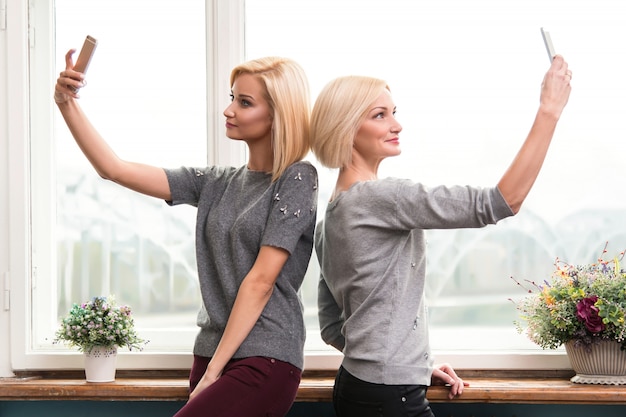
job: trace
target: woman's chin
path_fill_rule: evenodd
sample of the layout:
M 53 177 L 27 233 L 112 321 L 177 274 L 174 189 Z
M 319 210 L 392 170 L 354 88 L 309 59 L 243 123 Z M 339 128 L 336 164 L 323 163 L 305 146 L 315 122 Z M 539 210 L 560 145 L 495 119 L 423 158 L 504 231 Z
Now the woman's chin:
M 234 135 L 228 135 L 230 134 L 226 133 L 226 137 L 232 140 L 239 141 L 243 140 L 242 138 L 233 136 Z

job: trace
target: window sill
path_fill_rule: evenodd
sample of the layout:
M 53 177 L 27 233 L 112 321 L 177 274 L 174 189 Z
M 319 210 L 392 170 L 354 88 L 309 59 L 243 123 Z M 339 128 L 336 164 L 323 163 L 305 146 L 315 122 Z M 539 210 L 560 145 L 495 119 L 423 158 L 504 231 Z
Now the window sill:
M 170 372 L 166 375 L 156 372 L 143 373 L 119 371 L 115 382 L 107 383 L 88 383 L 78 374 L 21 375 L 17 377 L 0 379 L 0 401 L 39 400 L 146 401 L 186 401 L 188 397 L 186 371 Z M 623 386 L 575 384 L 570 382 L 571 372 L 555 371 L 510 372 L 500 371 L 465 371 L 461 376 L 471 385 L 464 390 L 463 395 L 453 401 L 457 403 L 580 404 L 626 404 Z M 322 371 L 307 371 L 304 375 L 296 398 L 296 402 L 332 402 L 332 390 L 334 379 L 334 372 Z M 439 386 L 429 387 L 427 398 L 434 403 L 450 402 L 447 396 L 448 388 Z

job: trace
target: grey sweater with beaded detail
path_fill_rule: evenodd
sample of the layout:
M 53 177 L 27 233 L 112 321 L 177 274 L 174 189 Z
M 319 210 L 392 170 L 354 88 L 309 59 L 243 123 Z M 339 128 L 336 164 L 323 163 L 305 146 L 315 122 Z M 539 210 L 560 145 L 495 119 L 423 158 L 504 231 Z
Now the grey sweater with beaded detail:
M 316 228 L 315 247 L 321 270 L 318 298 L 318 312 L 322 337 L 324 341 L 342 351 L 344 355 L 342 366 L 357 378 L 373 383 L 395 385 L 429 385 L 432 373 L 433 359 L 429 344 L 427 312 L 424 302 L 425 264 L 425 250 L 424 229 L 479 228 L 496 222 L 514 214 L 497 188 L 448 187 L 442 186 L 431 189 L 408 180 L 390 178 L 356 183 L 348 190 L 340 194 L 328 205 L 324 219 Z
M 305 334 L 302 305 L 299 293 L 312 252 L 317 206 L 317 171 L 309 162 L 301 161 L 291 165 L 278 180 L 272 182 L 270 174 L 249 170 L 244 166 L 240 168 L 222 167 L 165 169 L 172 195 L 169 205 L 189 204 L 197 207 L 196 234 L 196 254 L 202 302 L 197 321 L 200 330 L 196 338 L 193 351 L 196 355 L 211 357 L 220 341 L 241 282 L 254 264 L 260 247 L 264 245 L 282 248 L 290 254 L 276 281 L 273 292 L 258 321 L 233 358 L 257 356 L 271 357 L 291 364 L 302 369 Z

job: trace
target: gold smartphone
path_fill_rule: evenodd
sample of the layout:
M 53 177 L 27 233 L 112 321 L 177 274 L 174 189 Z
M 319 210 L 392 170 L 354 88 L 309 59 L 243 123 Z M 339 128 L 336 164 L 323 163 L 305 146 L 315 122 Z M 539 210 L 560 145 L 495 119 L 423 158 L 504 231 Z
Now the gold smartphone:
M 95 51 L 97 44 L 97 40 L 91 36 L 87 35 L 77 60 L 74 66 L 74 70 L 82 73 L 86 73 L 92 57 Z

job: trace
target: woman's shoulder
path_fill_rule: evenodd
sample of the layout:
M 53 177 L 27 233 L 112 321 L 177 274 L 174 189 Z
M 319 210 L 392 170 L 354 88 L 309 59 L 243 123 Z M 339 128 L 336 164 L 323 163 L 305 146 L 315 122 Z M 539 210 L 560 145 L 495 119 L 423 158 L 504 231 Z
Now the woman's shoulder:
M 414 199 L 418 196 L 428 194 L 428 188 L 422 184 L 408 179 L 391 177 L 368 181 L 362 181 L 354 183 L 348 190 L 339 194 L 336 199 L 340 197 L 354 204 L 366 206 L 376 206 L 397 205 L 400 201 L 408 199 Z
M 283 175 L 289 173 L 306 172 L 312 174 L 317 175 L 317 170 L 313 164 L 309 161 L 305 160 L 302 160 L 295 162 L 287 167 Z
M 242 169 L 242 167 L 239 168 L 230 166 L 220 166 L 217 165 L 213 166 L 198 167 L 188 166 L 182 166 L 175 168 L 165 168 L 166 172 L 171 175 L 186 176 L 197 177 L 199 178 L 207 176 L 212 177 L 226 177 L 231 176 Z
M 284 183 L 292 180 L 308 182 L 312 183 L 317 184 L 317 170 L 313 164 L 308 161 L 299 161 L 292 164 L 285 169 L 278 181 L 280 183 Z
M 332 206 L 339 204 L 340 201 L 361 206 L 378 205 L 382 202 L 394 202 L 401 186 L 406 181 L 395 178 L 385 178 L 376 180 L 364 181 L 358 181 L 351 184 L 348 188 L 337 193 L 332 200 Z
M 370 181 L 361 181 L 354 184 L 351 189 L 355 190 L 360 193 L 366 192 L 370 193 L 374 192 L 377 194 L 397 193 L 400 188 L 415 185 L 417 184 L 410 180 L 392 177 L 388 177 Z
M 244 177 L 245 166 L 241 167 L 225 166 L 215 165 L 213 166 L 197 167 L 185 166 L 178 168 L 166 170 L 170 184 L 180 187 L 190 187 L 200 192 L 205 192 L 209 190 L 214 193 L 216 190 L 223 189 L 233 182 L 242 181 L 240 178 Z

